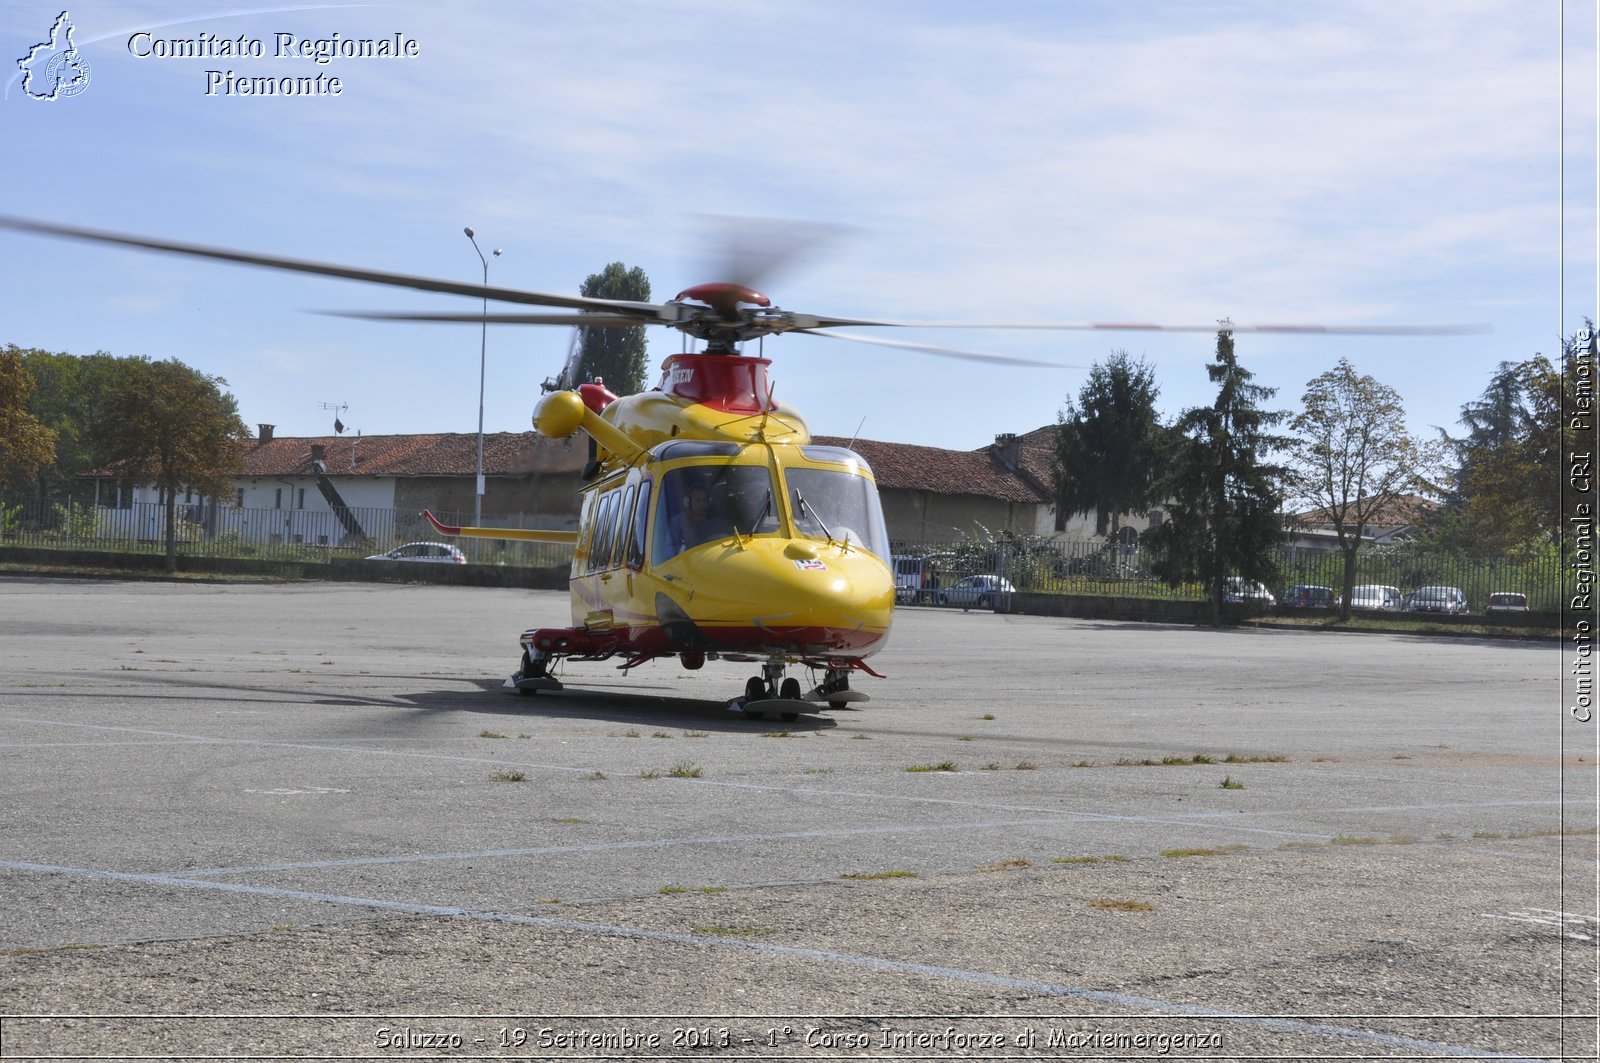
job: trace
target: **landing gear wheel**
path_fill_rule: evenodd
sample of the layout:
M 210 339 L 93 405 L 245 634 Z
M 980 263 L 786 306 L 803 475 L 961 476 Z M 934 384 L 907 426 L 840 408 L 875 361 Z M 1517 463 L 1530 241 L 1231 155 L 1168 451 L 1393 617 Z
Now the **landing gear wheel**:
M 752 676 L 747 681 L 745 689 L 745 701 L 757 701 L 767 699 L 767 688 L 765 680 L 758 676 Z
M 820 692 L 832 710 L 840 710 L 846 707 L 849 699 L 835 699 L 828 696 L 849 691 L 849 671 L 839 670 L 829 672 L 820 688 Z
M 535 660 L 528 651 L 524 649 L 518 679 L 546 678 L 548 674 L 544 667 L 544 662 Z M 536 696 L 539 690 L 533 685 L 518 685 L 516 689 L 520 695 L 528 697 Z
M 797 701 L 801 699 L 801 687 L 798 679 L 791 677 L 783 680 L 779 693 L 780 698 L 787 700 L 793 700 Z M 793 718 L 786 714 L 785 718 Z

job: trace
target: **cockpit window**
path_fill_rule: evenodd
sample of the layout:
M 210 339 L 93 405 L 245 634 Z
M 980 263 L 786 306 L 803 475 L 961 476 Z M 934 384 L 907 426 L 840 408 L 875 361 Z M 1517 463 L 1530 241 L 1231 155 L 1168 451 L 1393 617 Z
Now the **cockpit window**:
M 662 477 L 652 554 L 657 565 L 692 547 L 737 535 L 748 536 L 778 531 L 777 508 L 768 467 L 719 464 L 678 468 Z
M 890 557 L 886 531 L 876 490 L 871 480 L 842 470 L 791 468 L 785 472 L 791 510 L 798 535 L 862 548 L 886 560 Z

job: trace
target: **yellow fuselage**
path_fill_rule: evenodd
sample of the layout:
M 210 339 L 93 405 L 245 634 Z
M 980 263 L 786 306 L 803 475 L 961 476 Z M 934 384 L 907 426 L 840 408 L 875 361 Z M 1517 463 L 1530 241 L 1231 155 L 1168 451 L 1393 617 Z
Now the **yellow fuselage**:
M 864 461 L 846 449 L 811 445 L 803 417 L 763 395 L 765 360 L 722 355 L 680 355 L 668 360 L 662 389 L 602 404 L 590 393 L 560 392 L 546 398 L 534 420 L 542 433 L 560 436 L 581 428 L 596 439 L 598 470 L 585 486 L 570 583 L 574 630 L 584 633 L 592 651 L 650 656 L 681 654 L 687 663 L 704 655 L 775 657 L 834 665 L 864 658 L 883 646 L 895 601 L 886 534 L 872 474 Z

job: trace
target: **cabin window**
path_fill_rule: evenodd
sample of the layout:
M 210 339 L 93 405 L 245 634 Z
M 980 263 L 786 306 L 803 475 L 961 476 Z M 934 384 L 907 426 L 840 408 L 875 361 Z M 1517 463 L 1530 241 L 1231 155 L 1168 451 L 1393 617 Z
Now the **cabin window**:
M 651 481 L 645 480 L 640 484 L 637 504 L 635 508 L 631 535 L 629 539 L 626 562 L 633 569 L 643 568 L 647 541 L 648 518 L 651 492 Z
M 623 562 L 627 541 L 630 537 L 631 521 L 637 488 L 630 485 L 622 496 L 622 501 L 616 511 L 612 533 L 612 549 L 608 567 L 616 567 Z
M 804 537 L 854 545 L 887 560 L 890 556 L 881 506 L 872 480 L 842 470 L 790 468 L 785 474 L 789 495 L 789 502 L 797 534 Z
M 614 491 L 602 497 L 595 522 L 594 540 L 589 556 L 589 569 L 592 571 L 605 568 L 609 560 L 612 540 L 612 521 L 618 497 Z
M 777 508 L 774 501 L 770 470 L 764 466 L 715 465 L 686 467 L 672 470 L 662 477 L 652 554 L 657 565 L 693 547 L 739 535 L 769 534 L 778 531 Z

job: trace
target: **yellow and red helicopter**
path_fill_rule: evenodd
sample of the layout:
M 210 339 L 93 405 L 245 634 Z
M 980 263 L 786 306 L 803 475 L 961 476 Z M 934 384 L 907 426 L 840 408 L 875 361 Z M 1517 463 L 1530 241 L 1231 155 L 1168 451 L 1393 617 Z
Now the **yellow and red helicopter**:
M 2 229 L 499 301 L 565 309 L 568 313 L 347 313 L 343 316 L 392 321 L 561 325 L 583 329 L 665 325 L 705 344 L 701 350 L 668 356 L 655 389 L 618 398 L 599 381 L 580 381 L 577 342 L 559 376 L 547 381 L 532 423 L 543 435 L 562 439 L 583 431 L 593 443 L 576 533 L 451 526 L 426 516 L 446 536 L 532 540 L 573 544 L 570 627 L 528 629 L 521 634 L 522 660 L 506 685 L 524 694 L 558 691 L 557 664 L 621 658 L 624 669 L 669 656 L 693 670 L 714 659 L 760 664 L 732 705 L 748 714 L 784 716 L 867 699 L 849 684 L 854 672 L 877 675 L 866 661 L 887 644 L 895 602 L 887 529 L 870 467 L 850 449 L 814 444 L 802 414 L 775 399 L 766 357 L 743 353 L 746 343 L 797 332 L 1019 366 L 1061 365 L 827 331 L 841 326 L 1216 331 L 1219 325 L 953 323 L 863 320 L 780 310 L 745 277 L 690 287 L 662 304 L 548 294 L 348 267 L 0 216 Z M 1356 334 L 1482 331 L 1482 326 L 1366 326 L 1224 325 L 1230 331 Z M 817 680 L 809 691 L 785 671 L 794 664 L 806 667 Z

